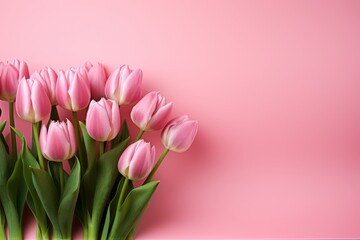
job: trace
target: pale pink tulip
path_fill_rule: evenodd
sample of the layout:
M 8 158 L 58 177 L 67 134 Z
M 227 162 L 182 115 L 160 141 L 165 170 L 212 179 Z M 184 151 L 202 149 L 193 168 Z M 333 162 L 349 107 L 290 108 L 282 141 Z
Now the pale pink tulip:
M 98 141 L 104 142 L 105 141 L 110 141 L 116 137 L 120 130 L 120 114 L 119 107 L 114 100 L 106 100 L 102 98 L 97 102 L 93 100 L 90 103 L 86 118 L 86 127 L 89 134 L 92 138 Z
M 191 145 L 197 133 L 198 129 L 198 122 L 194 120 L 190 120 L 188 116 L 181 116 L 170 121 L 165 127 L 162 133 L 162 142 L 165 147 L 166 148 L 172 151 L 179 152 L 183 152 L 187 150 Z
M 59 105 L 64 108 L 71 111 L 76 112 L 86 108 L 88 106 L 91 97 L 90 88 L 86 71 L 82 68 L 71 68 L 66 71 L 60 70 L 56 86 L 56 99 Z
M 151 147 L 149 143 L 141 139 L 127 147 L 119 159 L 118 165 L 118 169 L 121 174 L 127 178 L 131 180 L 140 180 L 146 178 L 149 174 L 153 168 L 155 163 L 155 147 L 153 146 Z
M 48 129 L 44 124 L 41 129 L 39 138 L 41 151 L 44 157 L 49 160 L 54 161 L 62 161 L 67 160 L 73 157 L 76 151 L 77 146 L 76 145 L 76 141 L 74 129 L 72 123 L 68 120 L 65 122 L 51 121 Z
M 129 105 L 134 103 L 138 101 L 141 95 L 142 73 L 141 69 L 131 70 L 126 64 L 114 70 L 109 77 L 106 83 L 105 88 L 105 94 L 107 98 L 114 100 L 117 104 L 122 105 Z
M 161 96 L 158 92 L 153 91 L 144 96 L 133 108 L 131 112 L 131 119 L 141 130 L 146 131 L 161 130 L 166 123 L 166 121 L 171 112 L 172 108 L 172 103 L 166 103 L 165 98 Z
M 50 100 L 52 105 L 56 105 L 57 104 L 56 97 L 56 86 L 57 78 L 58 78 L 57 74 L 52 68 L 48 67 L 44 69 L 42 69 L 39 71 L 35 71 L 31 76 L 31 78 L 37 80 L 41 83 L 45 90 Z
M 16 99 L 15 106 L 18 116 L 24 120 L 28 121 L 33 123 L 41 121 L 45 119 L 49 116 L 51 109 L 51 104 L 49 99 L 44 88 L 43 87 L 40 82 L 32 79 L 27 79 L 23 78 L 19 83 L 18 90 L 16 95 Z
M 19 73 L 15 66 L 1 62 L 0 63 L 0 99 L 3 100 L 10 102 L 14 102 L 16 97 L 16 94 L 19 83 Z
M 85 62 L 85 68 L 87 71 L 88 78 L 90 85 L 91 94 L 92 98 L 93 99 L 97 101 L 103 97 L 105 97 L 105 89 L 106 79 L 107 81 L 105 70 L 103 66 L 99 63 L 93 65 L 89 62 Z

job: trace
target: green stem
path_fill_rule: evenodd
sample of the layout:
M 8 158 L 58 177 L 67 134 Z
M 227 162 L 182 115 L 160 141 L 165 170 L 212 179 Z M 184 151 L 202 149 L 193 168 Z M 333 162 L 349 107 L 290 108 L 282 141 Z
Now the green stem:
M 81 139 L 80 129 L 79 122 L 77 114 L 77 112 L 72 112 L 73 122 L 76 138 L 76 140 L 78 148 L 78 153 L 81 166 L 81 169 L 82 173 L 81 175 L 82 177 L 85 172 L 86 168 L 87 167 L 84 158 L 83 145 Z
M 117 212 L 118 212 L 125 198 L 125 194 L 129 181 L 130 180 L 126 177 L 123 185 L 122 188 L 119 199 L 117 207 Z
M 99 142 L 99 159 L 103 153 L 104 155 L 105 147 L 105 142 Z
M 134 142 L 138 141 L 142 136 L 143 135 L 145 131 L 144 130 L 140 130 Z
M 46 225 L 45 223 L 45 225 L 41 224 L 38 223 L 36 229 L 36 239 L 43 240 L 50 240 L 49 230 Z
M 0 239 L 6 239 L 6 230 L 5 232 L 6 219 L 4 211 L 2 206 L 0 202 Z
M 0 227 L 0 239 L 6 239 L 6 238 L 5 223 L 3 226 L 3 223 Z
M 170 149 L 165 149 L 161 155 L 155 166 L 147 178 L 144 183 L 145 184 L 153 180 L 153 178 L 156 172 L 160 166 L 167 154 L 168 154 L 169 150 Z
M 10 130 L 11 134 L 12 152 L 12 157 L 16 162 L 17 158 L 17 146 L 16 142 L 15 133 L 14 131 Z M 14 111 L 14 102 L 9 102 L 9 108 L 10 126 L 14 128 L 15 128 Z
M 129 181 L 128 177 L 127 179 L 126 177 L 125 180 L 123 184 L 119 199 L 117 206 L 115 217 L 112 225 L 110 229 L 110 231 L 108 239 L 116 239 L 116 235 L 115 237 L 114 234 L 115 228 L 121 227 L 120 225 L 119 227 L 120 221 L 120 217 L 118 213 L 123 202 L 125 198 L 127 188 Z
M 34 138 L 37 151 L 40 167 L 41 169 L 46 170 L 46 166 L 45 165 L 43 156 L 41 152 L 39 140 L 39 128 L 37 123 L 33 123 L 32 125 L 34 134 Z
M 64 189 L 65 182 L 64 180 L 64 176 L 63 163 L 61 162 L 59 162 L 58 170 L 60 183 L 60 190 L 61 194 L 63 193 Z

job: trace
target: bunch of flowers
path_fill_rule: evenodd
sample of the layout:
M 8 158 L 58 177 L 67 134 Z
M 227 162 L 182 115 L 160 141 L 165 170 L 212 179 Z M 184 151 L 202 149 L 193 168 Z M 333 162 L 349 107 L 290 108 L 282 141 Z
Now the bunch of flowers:
M 198 123 L 187 116 L 183 116 L 167 121 L 173 107 L 158 91 L 150 92 L 141 98 L 142 73 L 140 69 L 131 70 L 127 65 L 116 68 L 107 79 L 103 65 L 87 63 L 83 66 L 55 72 L 50 66 L 29 75 L 27 64 L 23 61 L 15 60 L 11 62 L 0 62 L 0 99 L 9 103 L 10 136 L 4 136 L 6 121 L 0 122 L 0 239 L 6 239 L 5 228 L 7 224 L 10 239 L 22 239 L 22 214 L 26 204 L 31 210 L 37 222 L 36 239 L 49 239 L 52 234 L 54 239 L 71 239 L 74 216 L 78 217 L 83 227 L 83 239 L 132 239 L 143 214 L 160 181 L 154 181 L 154 175 L 169 151 L 184 152 L 190 147 L 197 132 Z M 164 151 L 157 160 L 155 146 L 142 139 L 144 132 L 160 130 Z M 15 110 L 20 118 L 32 124 L 32 140 L 29 146 L 24 136 L 15 126 L 14 115 Z M 139 133 L 134 140 L 130 137 L 127 124 L 122 115 L 121 106 L 132 105 L 130 117 L 132 121 L 139 129 Z M 72 113 L 72 119 L 60 120 L 58 106 Z M 87 109 L 85 121 L 79 120 L 78 112 Z M 23 144 L 18 152 L 16 137 Z M 140 181 L 135 188 L 134 181 Z

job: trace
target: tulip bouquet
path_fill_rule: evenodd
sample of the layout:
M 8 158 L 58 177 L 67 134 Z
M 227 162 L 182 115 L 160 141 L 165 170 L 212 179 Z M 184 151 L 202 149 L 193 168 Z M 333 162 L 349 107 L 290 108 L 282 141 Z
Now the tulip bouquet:
M 168 121 L 172 107 L 158 91 L 151 92 L 141 98 L 142 71 L 138 69 L 132 70 L 126 65 L 116 68 L 107 79 L 103 65 L 87 63 L 83 66 L 66 70 L 55 71 L 49 67 L 29 74 L 27 64 L 23 61 L 15 60 L 7 63 L 0 62 L 0 99 L 9 103 L 10 134 L 5 135 L 6 121 L 0 122 L 0 239 L 6 239 L 5 228 L 7 224 L 10 239 L 22 239 L 22 218 L 24 207 L 28 205 L 36 220 L 37 224 L 36 239 L 47 239 L 71 239 L 74 215 L 79 219 L 83 227 L 83 239 L 132 239 L 143 214 L 159 182 L 154 179 L 155 174 L 169 151 L 184 152 L 190 147 L 197 132 L 198 123 L 185 115 Z M 157 160 L 155 146 L 141 138 L 145 132 L 160 131 L 164 150 Z M 15 126 L 14 116 L 15 112 L 23 120 L 32 123 L 32 138 L 29 142 Z M 130 119 L 139 129 L 139 133 L 134 139 L 130 136 L 128 126 L 120 106 L 131 105 Z M 58 106 L 71 113 L 71 119 L 61 120 L 58 111 Z M 79 111 L 86 111 L 85 121 L 79 117 Z M 21 143 L 21 147 L 17 148 L 17 137 Z

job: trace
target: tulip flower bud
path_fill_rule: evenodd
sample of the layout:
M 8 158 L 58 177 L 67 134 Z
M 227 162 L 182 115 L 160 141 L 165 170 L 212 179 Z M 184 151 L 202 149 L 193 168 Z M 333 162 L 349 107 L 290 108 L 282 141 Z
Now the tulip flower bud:
M 182 116 L 172 120 L 167 124 L 163 130 L 162 135 L 162 142 L 165 147 L 170 150 L 176 152 L 185 152 L 191 145 L 197 133 L 198 129 L 198 122 L 194 120 L 190 120 L 188 116 Z
M 118 165 L 118 169 L 121 174 L 127 178 L 131 180 L 140 180 L 146 178 L 149 174 L 154 166 L 155 162 L 155 147 L 153 146 L 151 147 L 149 143 L 141 139 L 127 147 L 119 159 Z
M 16 67 L 11 64 L 7 64 L 0 62 L 0 99 L 3 100 L 10 102 L 14 102 L 15 100 L 17 90 L 19 82 L 18 75 L 19 77 L 19 73 Z
M 56 86 L 56 98 L 59 105 L 64 108 L 73 112 L 76 112 L 86 108 L 88 106 L 91 97 L 90 88 L 87 75 L 84 69 L 80 68 L 71 68 L 66 71 L 60 70 Z
M 109 77 L 106 83 L 105 88 L 105 94 L 107 98 L 114 100 L 117 104 L 122 105 L 129 105 L 134 103 L 139 100 L 141 95 L 142 73 L 140 69 L 131 70 L 126 64 L 114 70 Z
M 18 116 L 24 120 L 34 123 L 41 121 L 45 119 L 49 116 L 51 109 L 51 104 L 46 92 L 40 82 L 32 79 L 27 79 L 23 78 L 19 83 L 18 90 L 16 95 L 16 99 L 15 106 Z
M 88 79 L 90 84 L 90 88 L 92 99 L 96 100 L 97 101 L 101 99 L 103 97 L 105 97 L 105 89 L 106 79 L 107 81 L 105 70 L 103 66 L 99 63 L 93 66 L 90 62 L 86 62 L 85 64 L 85 68 L 87 71 Z
M 76 151 L 77 146 L 76 145 L 76 141 L 74 129 L 72 123 L 68 120 L 65 122 L 51 121 L 48 130 L 44 124 L 41 129 L 39 138 L 41 151 L 44 157 L 52 161 L 62 161 L 67 160 L 73 157 Z
M 29 77 L 29 72 L 28 67 L 26 63 L 26 62 L 16 59 L 15 59 L 10 63 L 18 70 L 19 76 L 18 74 L 18 79 L 21 80 L 24 76 L 27 80 Z
M 116 137 L 120 130 L 120 114 L 119 107 L 114 100 L 106 100 L 102 98 L 97 102 L 93 100 L 90 103 L 86 118 L 86 127 L 89 134 L 92 138 L 98 141 L 104 142 L 105 141 L 110 141 Z
M 52 105 L 56 105 L 57 104 L 56 97 L 56 87 L 57 77 L 58 77 L 56 73 L 52 68 L 48 67 L 45 69 L 43 69 L 39 71 L 35 71 L 31 76 L 31 78 L 36 80 L 40 82 L 44 88 L 50 100 Z
M 158 92 L 153 91 L 144 96 L 133 108 L 131 112 L 131 119 L 140 129 L 144 131 L 161 130 L 164 126 L 169 115 L 170 115 L 172 108 L 172 103 L 166 103 L 165 98 L 161 96 Z

